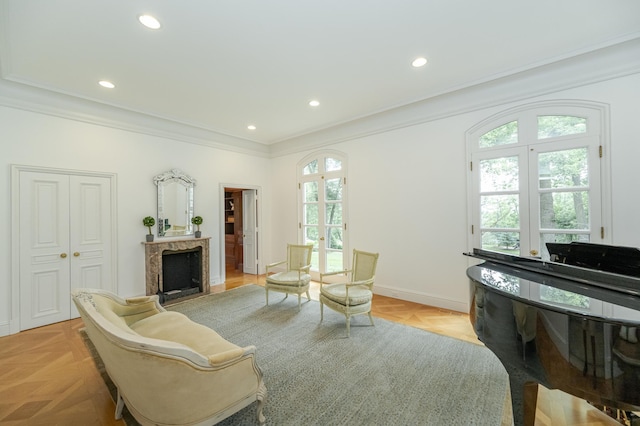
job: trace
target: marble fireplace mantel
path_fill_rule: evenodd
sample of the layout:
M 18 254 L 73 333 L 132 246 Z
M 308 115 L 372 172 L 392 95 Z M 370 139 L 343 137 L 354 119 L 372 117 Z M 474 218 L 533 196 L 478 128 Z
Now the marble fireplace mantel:
M 164 251 L 183 251 L 201 248 L 201 283 L 200 294 L 206 294 L 210 293 L 210 275 L 209 264 L 210 260 L 209 245 L 210 237 L 169 240 L 163 240 L 151 242 L 143 242 L 145 249 L 146 290 L 146 295 L 156 295 L 162 283 L 163 276 L 162 265 L 162 256 Z

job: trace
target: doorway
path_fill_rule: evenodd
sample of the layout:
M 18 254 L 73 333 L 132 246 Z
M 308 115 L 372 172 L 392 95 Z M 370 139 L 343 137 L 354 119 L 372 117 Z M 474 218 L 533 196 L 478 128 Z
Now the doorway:
M 82 287 L 99 288 L 115 292 L 115 227 L 113 221 L 115 214 L 115 175 L 13 165 L 12 170 L 12 226 L 16 231 L 13 236 L 14 265 L 18 265 L 13 272 L 13 292 L 20 297 L 13 304 L 19 317 L 19 330 L 12 329 L 11 333 L 78 317 L 78 313 L 71 302 L 70 290 Z
M 260 214 L 259 203 L 259 187 L 224 184 L 222 188 L 223 199 L 221 204 L 223 208 L 222 214 L 223 246 L 221 250 L 222 255 L 221 264 L 225 265 L 223 283 L 227 275 L 248 274 L 257 275 L 259 271 L 259 219 Z

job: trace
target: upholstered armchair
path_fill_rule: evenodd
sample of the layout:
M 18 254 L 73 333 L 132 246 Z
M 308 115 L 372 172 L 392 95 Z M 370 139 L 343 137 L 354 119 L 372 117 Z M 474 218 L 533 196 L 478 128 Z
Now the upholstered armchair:
M 352 315 L 368 314 L 372 327 L 374 325 L 371 313 L 371 303 L 373 296 L 373 288 L 377 263 L 379 254 L 366 252 L 354 249 L 353 256 L 352 269 L 320 274 L 320 291 L 321 323 L 323 319 L 323 311 L 325 305 L 330 308 L 345 315 L 346 321 L 347 337 L 350 337 L 350 319 Z M 329 284 L 324 283 L 325 278 L 334 275 L 345 275 L 348 281 Z
M 301 294 L 306 293 L 308 300 L 311 300 L 309 292 L 309 286 L 311 279 L 309 272 L 311 265 L 311 257 L 314 244 L 302 245 L 287 244 L 287 260 L 282 261 L 270 264 L 266 266 L 266 281 L 265 285 L 266 295 L 266 304 L 269 305 L 269 290 L 286 293 L 285 299 L 291 294 L 298 294 L 298 310 L 300 310 L 301 304 Z M 270 275 L 270 271 L 285 264 L 286 265 L 286 271 L 274 273 Z

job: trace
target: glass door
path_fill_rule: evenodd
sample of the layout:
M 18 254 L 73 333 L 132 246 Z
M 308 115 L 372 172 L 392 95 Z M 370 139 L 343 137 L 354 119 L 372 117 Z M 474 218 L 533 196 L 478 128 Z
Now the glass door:
M 299 225 L 302 234 L 301 239 L 304 244 L 314 243 L 312 259 L 312 272 L 330 272 L 344 269 L 344 251 L 346 232 L 346 224 L 344 214 L 345 179 L 342 161 L 334 156 L 323 156 L 308 162 L 303 168 L 300 186 L 301 192 L 301 215 L 302 219 Z

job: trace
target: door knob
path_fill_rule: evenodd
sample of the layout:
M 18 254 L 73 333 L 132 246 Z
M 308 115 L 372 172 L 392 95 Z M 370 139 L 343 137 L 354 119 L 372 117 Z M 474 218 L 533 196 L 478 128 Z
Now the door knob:
M 66 259 L 67 255 L 66 253 L 62 253 L 61 252 L 60 257 L 64 259 L 65 257 Z
M 534 256 L 538 255 L 538 251 L 534 249 L 532 249 L 531 251 L 530 249 L 530 253 L 533 257 Z
M 75 252 L 73 253 L 74 257 L 76 257 L 80 256 L 80 253 L 79 252 Z

